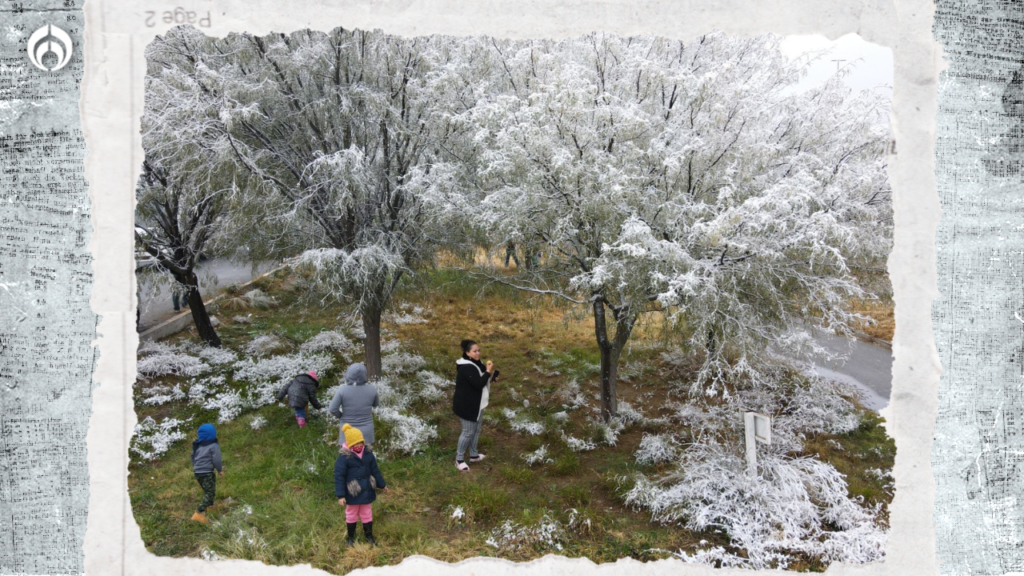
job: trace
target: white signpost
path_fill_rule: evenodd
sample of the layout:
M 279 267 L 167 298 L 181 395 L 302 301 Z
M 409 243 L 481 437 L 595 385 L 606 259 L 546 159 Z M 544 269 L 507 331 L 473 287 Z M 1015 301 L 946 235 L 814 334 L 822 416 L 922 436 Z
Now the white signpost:
M 746 412 L 744 416 L 745 424 L 746 457 L 747 463 L 747 474 L 752 477 L 756 476 L 756 442 L 761 442 L 769 445 L 771 441 L 771 420 L 769 416 L 763 414 L 752 412 Z

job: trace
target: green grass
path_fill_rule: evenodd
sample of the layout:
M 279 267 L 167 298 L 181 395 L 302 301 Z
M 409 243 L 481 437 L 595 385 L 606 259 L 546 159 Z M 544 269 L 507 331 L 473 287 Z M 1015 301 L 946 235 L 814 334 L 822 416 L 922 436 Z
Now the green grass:
M 633 426 L 622 432 L 616 445 L 581 453 L 571 452 L 555 429 L 554 414 L 566 410 L 557 393 L 560 386 L 574 378 L 593 405 L 599 359 L 590 322 L 566 319 L 565 309 L 499 285 L 484 286 L 460 272 L 435 269 L 404 285 L 395 302 L 423 306 L 431 312 L 427 324 L 385 325 L 387 340 L 400 339 L 404 350 L 423 356 L 427 369 L 452 379 L 461 338 L 480 341 L 484 360 L 493 359 L 503 376 L 492 392 L 479 448 L 489 457 L 464 474 L 453 466 L 453 451 L 461 427 L 450 409 L 450 391 L 436 402 L 415 404 L 415 410 L 436 427 L 439 435 L 415 456 L 384 455 L 379 463 L 391 490 L 374 504 L 374 525 L 379 547 L 345 547 L 345 518 L 332 491 L 337 421 L 325 414 L 300 431 L 289 409 L 273 404 L 217 427 L 227 475 L 218 479 L 218 506 L 208 514 L 215 523 L 205 526 L 188 520 L 202 496 L 189 465 L 190 441 L 180 442 L 158 461 L 131 464 L 129 482 L 133 510 L 147 548 L 157 555 L 198 556 L 208 548 L 223 557 L 251 559 L 279 565 L 306 563 L 339 575 L 361 567 L 393 565 L 416 553 L 451 562 L 477 556 L 498 556 L 522 562 L 554 551 L 532 547 L 499 551 L 486 543 L 492 531 L 506 521 L 531 522 L 546 514 L 566 524 L 571 510 L 592 522 L 572 530 L 560 554 L 607 562 L 626 556 L 648 561 L 664 556 L 651 550 L 691 549 L 704 539 L 713 545 L 728 545 L 727 536 L 650 523 L 647 515 L 622 506 L 620 477 L 641 469 L 632 456 L 644 433 L 658 430 Z M 325 308 L 300 300 L 301 280 L 284 271 L 258 283 L 279 302 L 268 309 L 236 309 L 222 312 L 219 333 L 226 346 L 239 351 L 255 336 L 272 332 L 286 343 L 285 354 L 323 330 L 335 329 L 352 314 L 339 305 Z M 868 469 L 891 470 L 895 449 L 874 415 L 865 413 L 861 427 L 848 435 L 810 438 L 805 452 L 818 453 L 848 476 L 851 492 L 873 502 L 891 502 L 891 490 Z M 618 383 L 620 398 L 644 409 L 647 416 L 657 417 L 668 386 L 645 375 Z M 192 417 L 187 433 L 193 435 L 200 422 L 216 422 L 216 414 L 182 402 L 154 408 L 136 405 L 140 417 Z M 568 411 L 568 420 L 558 426 L 567 434 L 593 439 L 597 430 L 588 422 L 589 408 Z M 504 407 L 546 425 L 539 437 L 514 433 L 500 411 Z M 635 346 L 623 354 L 622 365 L 647 368 L 660 362 L 656 347 Z M 554 463 L 529 467 L 520 455 L 545 445 Z M 334 369 L 323 375 L 322 390 L 334 385 L 348 363 L 337 355 Z M 386 438 L 393 433 L 386 422 L 376 421 L 377 439 Z M 248 425 L 257 413 L 268 423 L 256 432 Z M 230 321 L 237 314 L 251 314 L 251 325 Z M 450 515 L 458 505 L 466 514 L 460 521 Z M 647 401 L 637 396 L 654 390 L 657 396 Z M 637 333 L 636 342 L 658 335 Z M 173 339 L 195 338 L 186 331 Z M 173 378 L 146 385 L 176 383 Z

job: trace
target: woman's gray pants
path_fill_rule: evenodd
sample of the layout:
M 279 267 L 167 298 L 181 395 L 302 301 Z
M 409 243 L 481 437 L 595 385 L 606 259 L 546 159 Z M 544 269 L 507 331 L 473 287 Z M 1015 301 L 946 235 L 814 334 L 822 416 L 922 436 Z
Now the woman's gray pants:
M 457 449 L 456 460 L 463 461 L 467 448 L 471 459 L 479 454 L 478 449 L 478 442 L 482 425 L 482 409 L 476 422 L 471 421 L 460 418 L 462 425 L 462 431 L 459 437 Z

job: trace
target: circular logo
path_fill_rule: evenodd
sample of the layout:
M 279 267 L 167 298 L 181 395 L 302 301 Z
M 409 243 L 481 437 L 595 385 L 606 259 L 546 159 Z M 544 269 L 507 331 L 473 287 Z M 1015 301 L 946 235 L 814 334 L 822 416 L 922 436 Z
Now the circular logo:
M 28 56 L 33 65 L 44 71 L 55 71 L 61 69 L 70 61 L 73 48 L 72 40 L 68 34 L 59 27 L 48 24 L 35 31 L 28 40 Z M 51 68 L 46 67 L 42 62 L 44 56 L 49 53 L 54 54 L 57 58 L 57 63 Z

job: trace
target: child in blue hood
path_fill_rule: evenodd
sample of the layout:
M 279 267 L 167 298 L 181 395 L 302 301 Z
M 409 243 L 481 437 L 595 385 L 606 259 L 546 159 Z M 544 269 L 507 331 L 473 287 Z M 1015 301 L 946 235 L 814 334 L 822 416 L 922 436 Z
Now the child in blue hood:
M 204 496 L 197 510 L 192 516 L 192 520 L 204 523 L 210 522 L 205 515 L 205 510 L 213 507 L 216 489 L 216 478 L 215 469 L 222 477 L 224 473 L 221 451 L 217 440 L 215 427 L 211 424 L 207 423 L 200 426 L 198 430 L 198 439 L 194 441 L 191 458 L 195 478 L 203 490 Z

